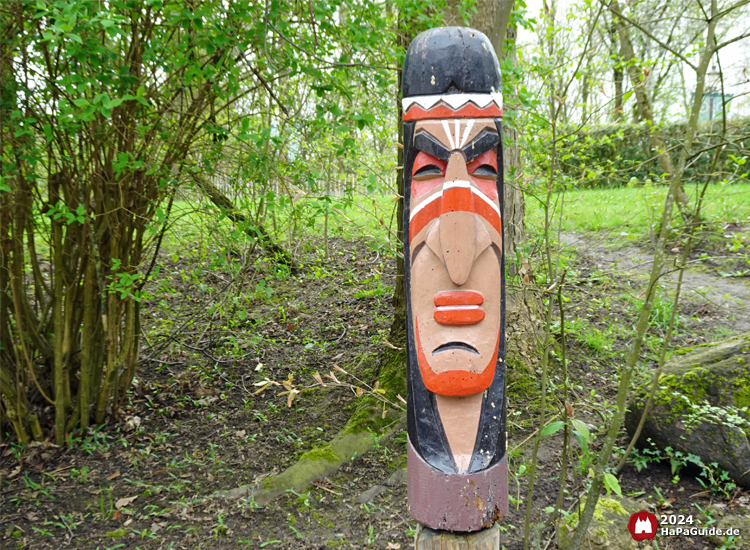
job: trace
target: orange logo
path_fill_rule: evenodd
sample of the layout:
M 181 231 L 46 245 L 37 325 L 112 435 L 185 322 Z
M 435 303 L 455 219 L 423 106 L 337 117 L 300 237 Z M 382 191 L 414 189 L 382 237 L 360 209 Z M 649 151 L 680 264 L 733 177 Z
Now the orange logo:
M 635 541 L 646 540 L 654 540 L 658 527 L 658 521 L 656 515 L 643 510 L 631 515 L 628 525 L 628 530 Z

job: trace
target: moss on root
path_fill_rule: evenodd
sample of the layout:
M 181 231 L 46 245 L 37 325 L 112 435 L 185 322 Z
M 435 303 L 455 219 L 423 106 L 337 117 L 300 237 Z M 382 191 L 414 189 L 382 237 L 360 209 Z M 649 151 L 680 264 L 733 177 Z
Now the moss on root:
M 378 389 L 383 391 L 382 395 L 392 403 L 399 403 L 397 395 L 406 396 L 406 350 L 396 350 L 388 349 L 381 354 L 379 365 L 372 356 L 361 356 L 355 369 L 358 377 L 373 386 L 376 380 L 380 383 Z M 355 434 L 368 431 L 378 435 L 383 430 L 404 414 L 404 410 L 396 411 L 385 405 L 387 415 L 383 416 L 384 403 L 372 395 L 363 395 L 357 402 L 356 410 L 342 432 Z
M 714 405 L 744 407 L 750 405 L 750 371 L 747 365 L 747 361 L 750 354 L 750 336 L 742 335 L 722 342 L 699 346 L 697 349 L 687 348 L 684 354 L 679 352 L 665 368 L 664 374 L 660 377 L 654 400 L 654 406 L 661 409 L 660 414 L 668 421 L 674 421 L 692 412 L 691 404 L 708 402 Z M 641 408 L 648 398 L 651 382 L 646 380 L 635 392 L 635 400 Z
M 750 486 L 747 479 L 748 441 L 750 430 L 748 426 L 750 398 L 750 369 L 747 362 L 750 357 L 750 333 L 717 342 L 712 346 L 700 347 L 691 353 L 673 357 L 665 367 L 655 394 L 655 399 L 641 433 L 642 440 L 650 439 L 660 450 L 669 447 L 676 451 L 698 455 L 706 464 L 716 462 L 740 486 Z M 648 396 L 651 384 L 647 380 L 638 389 L 626 415 L 626 426 L 630 435 L 635 432 Z
M 632 512 L 637 511 L 638 505 L 624 498 L 600 497 L 595 508 L 593 520 L 588 529 L 587 540 L 582 547 L 599 549 L 606 548 L 626 548 L 620 544 L 631 536 L 622 527 Z M 572 537 L 578 525 L 579 519 L 579 514 L 575 512 L 562 520 L 558 534 L 559 547 L 565 550 L 569 548 Z M 585 498 L 579 503 L 582 510 L 585 506 Z M 633 510 L 626 510 L 625 506 Z
M 305 453 L 300 458 L 300 460 L 325 460 L 333 462 L 339 461 L 340 459 L 329 443 L 316 447 Z
M 354 413 L 343 430 L 328 443 L 314 448 L 301 456 L 300 460 L 279 475 L 267 478 L 253 494 L 258 504 L 266 504 L 289 489 L 303 490 L 315 480 L 335 472 L 343 463 L 370 450 L 379 439 L 390 434 L 404 416 L 406 411 L 395 411 L 388 409 L 384 419 L 382 402 L 372 395 L 365 394 L 357 400 Z M 394 403 L 397 395 L 406 395 L 406 379 L 405 352 L 401 350 L 389 350 L 381 355 L 380 362 L 371 354 L 360 355 L 346 370 L 372 387 L 377 379 L 386 397 Z
M 508 400 L 514 403 L 524 402 L 539 396 L 540 390 L 538 386 L 539 378 L 532 371 L 530 366 L 516 358 L 508 358 L 506 365 L 507 370 L 506 374 L 508 382 Z

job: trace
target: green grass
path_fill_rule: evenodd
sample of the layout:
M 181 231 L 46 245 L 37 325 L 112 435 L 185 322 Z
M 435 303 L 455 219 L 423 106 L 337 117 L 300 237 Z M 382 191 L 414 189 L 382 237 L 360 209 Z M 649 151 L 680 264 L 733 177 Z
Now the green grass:
M 562 231 L 589 231 L 614 230 L 629 234 L 638 235 L 647 234 L 659 218 L 662 209 L 667 187 L 625 187 L 621 188 L 566 191 L 562 205 Z M 742 182 L 725 185 L 719 184 L 709 185 L 702 210 L 704 219 L 714 222 L 738 222 L 744 224 L 750 223 L 750 182 Z M 533 200 L 527 200 L 527 226 L 542 229 L 544 221 L 544 212 L 540 204 Z M 694 184 L 689 184 L 686 189 L 694 203 L 696 190 Z M 560 211 L 562 195 L 557 195 L 552 197 L 556 204 L 556 214 Z M 553 226 L 557 229 L 557 221 Z
M 580 341 L 585 344 L 593 353 L 605 356 L 609 355 L 612 351 L 614 344 L 614 338 L 617 331 L 615 326 L 611 324 L 604 330 L 598 328 L 587 321 L 585 318 L 575 318 L 570 319 L 567 325 L 567 330 Z

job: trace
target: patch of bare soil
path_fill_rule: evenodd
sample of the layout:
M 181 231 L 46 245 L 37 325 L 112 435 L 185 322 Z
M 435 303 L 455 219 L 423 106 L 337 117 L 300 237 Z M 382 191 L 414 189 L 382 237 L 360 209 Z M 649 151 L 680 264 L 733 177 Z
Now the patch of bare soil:
M 255 261 L 243 274 L 242 293 L 226 291 L 238 277 L 165 254 L 161 265 L 176 293 L 153 291 L 154 297 L 145 305 L 143 359 L 132 396 L 121 414 L 103 427 L 75 437 L 80 440 L 59 449 L 47 442 L 23 450 L 11 442 L 0 446 L 0 544 L 3 548 L 160 549 L 309 549 L 342 548 L 411 549 L 416 525 L 408 513 L 405 480 L 405 432 L 401 429 L 371 452 L 353 459 L 332 476 L 318 480 L 304 492 L 288 492 L 264 508 L 236 488 L 260 485 L 266 476 L 283 471 L 313 447 L 331 439 L 345 425 L 357 402 L 353 390 L 331 387 L 302 391 L 288 408 L 283 386 L 261 385 L 266 378 L 280 383 L 291 378 L 296 387 L 313 386 L 313 374 L 360 365 L 360 378 L 374 383 L 377 361 L 360 361 L 383 350 L 392 314 L 390 294 L 395 275 L 395 261 L 362 242 L 354 243 L 334 240 L 330 262 L 318 260 L 322 243 L 311 241 L 302 261 L 307 267 L 298 274 L 285 273 L 270 262 Z M 615 394 L 617 366 L 623 359 L 643 284 L 635 265 L 624 267 L 641 250 L 613 251 L 589 237 L 570 236 L 577 244 L 569 256 L 566 296 L 568 331 L 569 405 L 591 432 L 588 451 L 574 442 L 564 507 L 574 513 L 573 501 L 586 483 L 591 453 L 601 443 Z M 538 417 L 539 365 L 534 363 L 528 373 L 512 373 L 508 407 L 511 512 L 502 522 L 503 546 L 509 550 L 521 550 L 531 444 Z M 704 490 L 687 470 L 675 484 L 668 464 L 653 463 L 640 473 L 628 465 L 619 477 L 623 492 L 643 501 L 644 508 L 695 514 L 722 504 L 726 513 L 749 514 L 746 491 L 731 490 L 729 496 Z M 682 310 L 675 345 L 695 345 L 739 329 L 748 321 L 745 309 L 729 310 L 717 299 L 729 290 L 719 284 L 739 284 L 703 272 L 701 286 L 720 289 Z M 532 522 L 544 524 L 559 489 L 562 432 L 543 439 L 533 499 Z M 551 359 L 551 379 L 557 397 L 563 390 L 560 336 Z M 661 539 L 658 548 L 691 549 L 716 548 L 704 537 L 692 541 Z M 642 354 L 646 367 L 654 365 L 663 326 L 657 323 Z M 540 529 L 542 548 L 556 548 L 552 528 Z M 563 400 L 554 398 L 549 417 L 558 414 Z
M 731 321 L 737 332 L 750 331 L 750 286 L 747 276 L 738 277 L 731 273 L 720 271 L 722 265 L 710 256 L 702 259 L 699 253 L 709 250 L 715 255 L 719 254 L 726 262 L 726 250 L 716 250 L 715 246 L 709 247 L 705 242 L 699 245 L 689 261 L 688 269 L 684 272 L 682 299 L 689 311 L 699 312 L 702 308 L 707 312 L 714 311 L 727 321 Z M 652 266 L 652 256 L 647 249 L 633 244 L 620 247 L 612 247 L 612 237 L 605 233 L 598 235 L 578 235 L 563 232 L 560 238 L 562 244 L 573 248 L 586 257 L 600 270 L 630 274 L 637 277 L 648 277 Z M 663 282 L 672 293 L 678 281 L 678 271 L 673 271 L 663 278 Z M 673 264 L 681 253 L 679 247 L 675 247 L 669 252 L 668 265 Z
M 563 254 L 573 254 L 568 280 L 576 288 L 568 294 L 569 345 L 571 385 L 580 384 L 573 392 L 579 399 L 573 405 L 577 413 L 602 440 L 602 420 L 614 399 L 615 366 L 623 362 L 638 309 L 641 304 L 651 266 L 651 257 L 647 246 L 623 243 L 606 234 L 562 234 L 561 239 Z M 631 460 L 618 475 L 623 494 L 643 503 L 643 508 L 668 521 L 683 516 L 692 520 L 694 526 L 711 525 L 724 515 L 748 516 L 750 512 L 750 492 L 725 484 L 707 490 L 708 479 L 696 469 L 682 468 L 678 461 L 673 465 L 670 459 L 650 460 L 654 456 L 641 452 L 642 470 L 638 471 Z M 750 291 L 748 277 L 726 277 L 711 260 L 702 259 L 695 253 L 691 267 L 684 273 L 681 304 L 677 314 L 676 328 L 672 341 L 673 349 L 697 345 L 750 330 L 750 312 L 747 307 Z M 659 295 L 641 357 L 644 367 L 641 375 L 644 381 L 656 365 L 667 327 L 677 275 L 673 273 L 664 278 L 664 292 Z M 706 536 L 656 538 L 659 549 L 709 549 L 717 548 Z M 576 467 L 579 475 L 584 477 L 587 463 L 584 451 L 579 451 Z M 595 406 L 591 400 L 580 398 L 586 392 L 603 397 L 602 406 Z M 617 443 L 622 450 L 628 445 L 629 439 L 623 435 Z M 547 441 L 553 455 L 560 455 L 553 441 Z M 750 533 L 744 533 L 739 540 L 750 545 Z M 717 249 L 701 242 L 704 252 L 709 249 L 716 255 Z M 734 263 L 746 263 L 746 258 L 738 253 Z M 602 378 L 610 382 L 602 385 Z

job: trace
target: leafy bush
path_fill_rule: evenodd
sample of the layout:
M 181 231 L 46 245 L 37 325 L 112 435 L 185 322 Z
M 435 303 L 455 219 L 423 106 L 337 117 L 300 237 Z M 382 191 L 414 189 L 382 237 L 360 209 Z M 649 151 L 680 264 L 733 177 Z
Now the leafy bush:
M 617 124 L 598 128 L 573 130 L 564 140 L 565 151 L 561 156 L 561 167 L 563 175 L 573 180 L 576 187 L 588 188 L 599 187 L 618 187 L 633 183 L 657 181 L 661 178 L 661 173 L 649 139 L 649 125 Z M 727 120 L 727 146 L 722 150 L 717 169 L 731 171 L 738 164 L 742 165 L 750 156 L 750 118 Z M 700 124 L 696 141 L 685 172 L 685 180 L 703 179 L 711 167 L 714 149 L 706 150 L 719 143 L 718 133 L 722 124 L 718 121 L 712 124 L 704 123 Z M 670 149 L 679 147 L 685 132 L 686 122 L 666 124 L 662 130 Z

